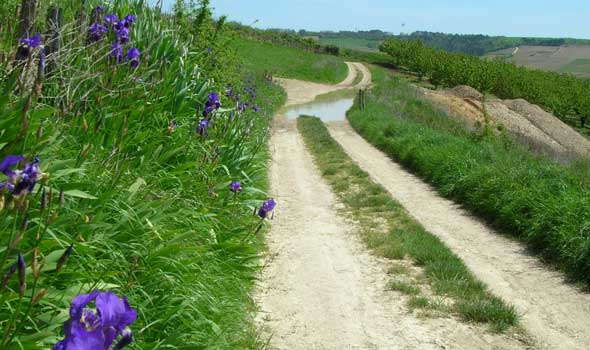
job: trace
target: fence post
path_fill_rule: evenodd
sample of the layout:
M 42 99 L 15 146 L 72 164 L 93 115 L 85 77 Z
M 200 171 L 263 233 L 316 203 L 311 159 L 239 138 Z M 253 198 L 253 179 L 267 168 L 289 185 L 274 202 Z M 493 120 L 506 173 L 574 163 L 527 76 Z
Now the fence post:
M 360 89 L 359 92 L 359 105 L 360 109 L 364 111 L 366 106 L 366 90 Z
M 47 74 L 49 74 L 57 67 L 58 63 L 58 54 L 61 48 L 61 31 L 63 19 L 62 13 L 62 9 L 53 5 L 48 9 L 47 22 L 48 27 L 47 32 L 47 38 L 48 42 L 45 49 L 48 57 Z
M 361 91 L 363 90 L 359 89 L 358 92 L 358 97 L 359 105 L 358 103 L 359 109 L 360 110 L 362 110 L 362 102 Z
M 20 15 L 19 24 L 19 38 L 23 38 L 32 36 L 34 27 L 34 23 L 36 6 L 36 0 L 22 0 Z

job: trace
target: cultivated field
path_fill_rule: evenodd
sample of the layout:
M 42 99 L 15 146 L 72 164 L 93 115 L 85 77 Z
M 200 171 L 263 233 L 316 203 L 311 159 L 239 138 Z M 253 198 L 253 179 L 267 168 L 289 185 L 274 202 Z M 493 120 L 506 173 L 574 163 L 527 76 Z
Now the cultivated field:
M 590 77 L 590 45 L 565 45 L 561 46 L 523 46 L 492 52 L 484 57 L 492 58 L 496 57 L 505 58 L 517 64 L 529 67 L 566 73 L 570 73 L 582 77 Z

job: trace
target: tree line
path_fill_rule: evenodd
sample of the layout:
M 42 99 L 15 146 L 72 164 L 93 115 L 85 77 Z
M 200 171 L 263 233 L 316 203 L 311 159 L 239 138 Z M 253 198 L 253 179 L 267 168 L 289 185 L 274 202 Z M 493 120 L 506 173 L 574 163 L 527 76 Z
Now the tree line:
M 389 39 L 380 46 L 381 51 L 390 55 L 393 63 L 398 66 L 403 66 L 416 73 L 422 78 L 428 78 L 435 86 L 454 87 L 460 85 L 468 85 L 480 91 L 493 94 L 500 98 L 507 99 L 514 99 L 521 98 L 550 110 L 564 121 L 574 125 L 585 122 L 585 117 L 590 114 L 590 81 L 579 79 L 571 75 L 566 75 L 521 67 L 502 60 L 483 60 L 474 56 L 458 53 L 451 53 L 429 47 L 420 41 L 410 40 Z

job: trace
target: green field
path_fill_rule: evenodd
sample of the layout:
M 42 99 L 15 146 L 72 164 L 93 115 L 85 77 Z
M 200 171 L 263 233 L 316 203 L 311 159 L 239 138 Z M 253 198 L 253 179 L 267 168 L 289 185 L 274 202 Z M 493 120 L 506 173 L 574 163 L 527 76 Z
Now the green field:
M 575 45 L 551 46 L 534 46 L 526 45 L 493 52 L 483 56 L 489 58 L 502 58 L 521 66 L 562 73 L 567 73 L 572 74 L 578 77 L 586 78 L 590 77 L 590 45 L 584 44 L 579 44 Z
M 322 83 L 330 83 L 335 84 L 340 82 L 345 79 L 348 73 L 348 67 L 341 58 L 329 55 L 319 55 L 299 49 L 246 39 L 240 39 L 235 44 L 238 56 L 244 60 L 246 69 L 260 73 L 269 72 L 278 77 L 298 79 Z
M 320 43 L 324 45 L 334 45 L 343 48 L 355 50 L 374 52 L 379 52 L 378 48 L 381 42 L 382 41 L 371 40 L 359 38 L 346 38 L 320 37 Z
M 585 59 L 576 59 L 560 69 L 560 72 L 566 73 L 570 73 L 575 75 L 584 76 L 590 76 L 590 58 Z

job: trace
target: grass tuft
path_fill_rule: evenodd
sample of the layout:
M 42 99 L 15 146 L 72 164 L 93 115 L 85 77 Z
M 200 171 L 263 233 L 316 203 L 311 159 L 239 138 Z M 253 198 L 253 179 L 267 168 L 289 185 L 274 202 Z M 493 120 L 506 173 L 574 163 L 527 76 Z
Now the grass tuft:
M 402 293 L 406 295 L 413 296 L 420 294 L 420 288 L 414 285 L 407 282 L 397 281 L 392 281 L 388 284 L 388 288 L 391 290 L 397 291 Z

